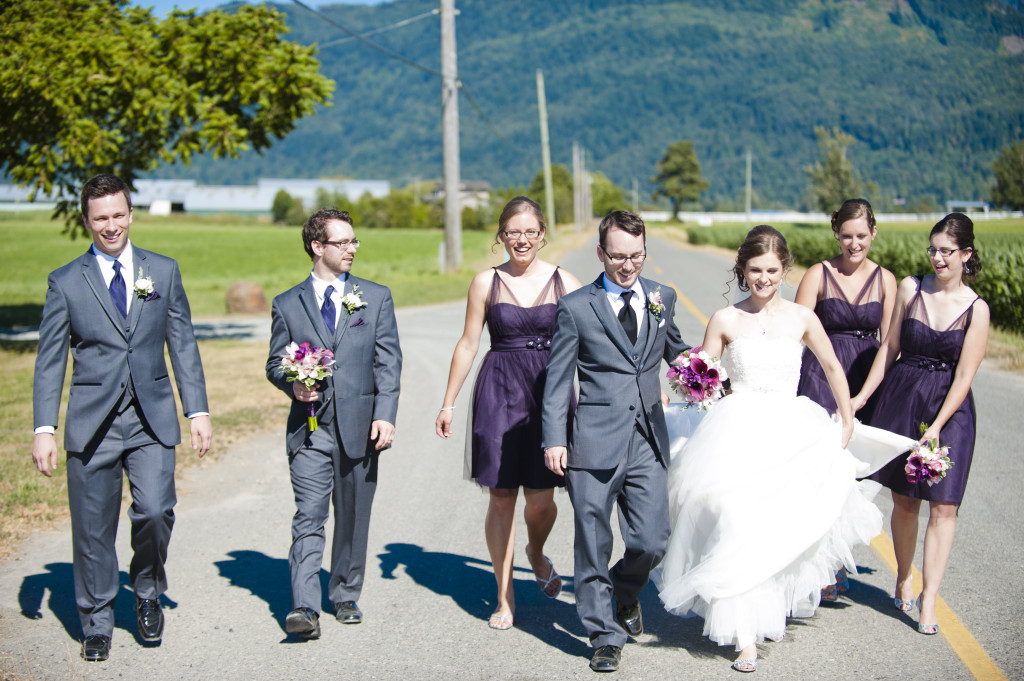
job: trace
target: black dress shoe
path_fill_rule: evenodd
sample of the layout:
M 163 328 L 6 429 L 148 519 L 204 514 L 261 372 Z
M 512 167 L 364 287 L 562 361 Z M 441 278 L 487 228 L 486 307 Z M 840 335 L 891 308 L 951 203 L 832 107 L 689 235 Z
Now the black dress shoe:
M 632 605 L 626 606 L 619 606 L 616 613 L 617 620 L 629 635 L 636 637 L 643 633 L 643 622 L 641 608 L 639 601 L 635 601 Z
M 618 669 L 622 649 L 619 646 L 607 645 L 599 648 L 595 651 L 590 662 L 590 667 L 593 671 L 600 672 L 612 672 Z
M 335 608 L 335 615 L 337 620 L 344 624 L 354 624 L 361 623 L 362 619 L 362 613 L 355 601 L 347 601 L 336 604 Z
M 108 659 L 111 645 L 111 637 L 104 635 L 91 635 L 86 637 L 82 645 L 81 657 L 85 660 L 90 662 L 99 661 L 104 661 Z
M 301 638 L 310 640 L 319 638 L 320 634 L 319 617 L 317 612 L 307 607 L 301 607 L 290 611 L 286 617 L 285 626 L 286 632 L 296 635 Z
M 155 599 L 144 599 L 136 598 L 138 631 L 143 641 L 152 642 L 161 641 L 164 625 L 164 618 L 159 601 Z

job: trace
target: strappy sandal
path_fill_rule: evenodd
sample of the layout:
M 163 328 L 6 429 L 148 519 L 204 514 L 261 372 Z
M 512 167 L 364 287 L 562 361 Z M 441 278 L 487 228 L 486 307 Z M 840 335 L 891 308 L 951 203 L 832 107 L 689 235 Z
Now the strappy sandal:
M 552 561 L 545 555 L 543 557 L 549 568 L 549 575 L 547 579 L 542 579 L 535 574 L 535 580 L 542 591 L 547 598 L 552 599 L 556 598 L 560 593 L 562 589 L 562 583 L 560 577 L 554 568 Z M 553 593 L 548 590 L 554 588 Z M 557 579 L 557 585 L 553 584 Z
M 902 612 L 910 612 L 913 608 L 915 603 L 914 599 L 903 600 L 898 597 L 898 584 L 896 594 L 894 594 L 893 602 L 896 609 Z
M 513 612 L 500 613 L 496 611 L 489 617 L 488 626 L 493 629 L 500 630 L 507 630 L 513 627 Z
M 820 598 L 821 602 L 835 603 L 838 599 L 838 594 L 837 585 L 834 584 L 827 587 L 822 588 L 820 592 Z
M 846 594 L 850 589 L 850 583 L 848 577 L 842 570 L 836 572 L 836 590 L 838 594 Z
M 739 672 L 746 673 L 756 672 L 758 659 L 757 657 L 749 659 L 738 659 L 731 664 L 731 668 Z

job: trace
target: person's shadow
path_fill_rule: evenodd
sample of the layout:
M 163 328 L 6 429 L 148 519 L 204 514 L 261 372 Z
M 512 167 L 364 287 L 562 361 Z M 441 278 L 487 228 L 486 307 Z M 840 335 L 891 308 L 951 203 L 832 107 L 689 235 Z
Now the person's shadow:
M 404 573 L 416 583 L 439 595 L 449 597 L 470 616 L 486 621 L 496 607 L 494 575 L 490 563 L 476 558 L 448 553 L 427 551 L 416 545 L 404 543 L 392 543 L 385 546 L 385 552 L 378 555 L 383 579 L 398 579 L 394 571 L 400 566 L 404 566 Z M 568 654 L 589 657 L 591 653 L 586 634 L 578 618 L 574 604 L 557 599 L 546 598 L 535 581 L 533 573 L 527 568 L 515 568 L 513 577 L 516 600 L 515 627 L 530 634 Z M 572 578 L 562 575 L 563 592 L 573 592 Z M 523 574 L 523 579 L 517 579 L 515 574 Z
M 44 566 L 47 572 L 26 576 L 22 582 L 18 597 L 22 616 L 32 620 L 44 618 L 43 605 L 45 600 L 47 609 L 58 619 L 69 636 L 76 640 L 82 640 L 83 634 L 74 596 L 73 566 L 69 563 L 51 563 Z M 134 594 L 131 589 L 128 572 L 119 571 L 119 587 L 114 606 L 114 628 L 128 631 L 140 645 L 147 647 L 159 646 L 160 642 L 146 642 L 139 637 Z M 178 604 L 164 594 L 159 599 L 164 608 L 175 608 Z

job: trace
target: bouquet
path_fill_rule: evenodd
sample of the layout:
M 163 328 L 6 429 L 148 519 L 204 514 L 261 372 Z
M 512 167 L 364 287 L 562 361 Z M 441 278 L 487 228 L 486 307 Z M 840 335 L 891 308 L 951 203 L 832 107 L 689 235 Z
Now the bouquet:
M 313 389 L 317 381 L 332 375 L 333 371 L 334 354 L 329 350 L 322 348 L 314 348 L 307 342 L 300 345 L 293 342 L 286 347 L 285 352 L 281 359 L 281 370 L 289 382 L 299 381 L 309 389 Z M 318 425 L 314 405 L 311 401 L 308 405 L 308 423 L 310 432 L 316 431 Z
M 695 406 L 700 410 L 706 410 L 715 402 L 723 396 L 725 392 L 722 384 L 728 377 L 718 358 L 709 355 L 703 351 L 702 346 L 697 346 L 680 354 L 672 363 L 666 375 L 672 387 L 686 403 L 686 407 Z
M 912 450 L 905 467 L 908 482 L 914 483 L 925 482 L 931 486 L 941 481 L 953 464 L 948 457 L 949 446 L 939 447 L 937 438 L 933 438 L 924 444 L 916 443 L 912 446 Z M 921 423 L 922 434 L 927 428 L 926 424 Z

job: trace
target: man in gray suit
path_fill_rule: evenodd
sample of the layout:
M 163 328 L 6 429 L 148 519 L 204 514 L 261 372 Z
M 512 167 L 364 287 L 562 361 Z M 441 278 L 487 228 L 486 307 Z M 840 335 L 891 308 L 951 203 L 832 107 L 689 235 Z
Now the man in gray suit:
M 74 360 L 64 437 L 72 530 L 75 595 L 84 635 L 82 657 L 89 661 L 107 660 L 114 623 L 113 603 L 119 587 L 115 539 L 122 494 L 122 477 L 127 472 L 132 496 L 129 513 L 133 554 L 129 574 L 135 596 L 139 634 L 145 642 L 161 641 L 164 621 L 158 597 L 168 588 L 164 566 L 173 523 L 175 446 L 180 443 L 179 421 L 163 352 L 167 347 L 184 413 L 190 418 L 191 445 L 203 457 L 210 445 L 212 435 L 202 366 L 178 266 L 174 260 L 133 246 L 127 237 L 133 217 L 129 188 L 113 175 L 97 175 L 82 186 L 81 207 L 84 223 L 94 241 L 88 252 L 50 274 L 40 328 L 33 392 L 35 433 L 32 456 L 39 471 L 48 477 L 59 462 L 55 434 L 69 348 Z
M 669 462 L 669 441 L 661 400 L 660 374 L 661 360 L 670 361 L 687 348 L 674 322 L 675 291 L 639 276 L 646 258 L 645 224 L 636 214 L 613 210 L 599 225 L 598 257 L 605 270 L 593 283 L 559 299 L 543 403 L 543 438 L 546 466 L 565 477 L 575 519 L 575 586 L 578 613 L 595 649 L 589 666 L 596 671 L 616 671 L 627 635 L 638 636 L 644 630 L 638 596 L 666 550 L 669 531 L 665 470 Z M 614 503 L 618 505 L 620 527 L 625 546 L 624 556 L 609 570 L 612 548 L 610 517 Z M 578 376 L 580 395 L 571 429 L 568 422 L 569 394 L 574 375 Z
M 307 220 L 302 231 L 303 244 L 313 263 L 311 276 L 273 300 L 270 352 L 266 367 L 267 378 L 292 400 L 286 431 L 286 446 L 297 509 L 292 522 L 292 544 L 289 556 L 293 610 L 286 616 L 285 631 L 306 639 L 318 639 L 321 592 L 319 577 L 325 544 L 324 526 L 333 500 L 334 519 L 328 596 L 338 621 L 349 625 L 363 621 L 357 602 L 364 582 L 370 513 L 377 482 L 379 452 L 391 446 L 394 437 L 402 358 L 392 297 L 387 287 L 349 274 L 359 245 L 350 215 L 342 210 L 320 209 Z M 292 342 L 330 349 L 335 355 L 333 375 L 311 390 L 298 381 L 289 382 L 281 371 L 281 357 Z M 314 403 L 319 427 L 310 432 L 307 418 L 309 405 Z

